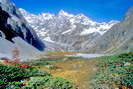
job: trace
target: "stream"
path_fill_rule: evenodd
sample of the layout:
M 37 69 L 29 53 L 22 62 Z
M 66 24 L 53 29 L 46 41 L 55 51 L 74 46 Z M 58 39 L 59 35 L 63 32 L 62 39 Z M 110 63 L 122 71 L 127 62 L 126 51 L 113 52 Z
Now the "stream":
M 77 57 L 90 58 L 88 59 L 93 58 L 105 56 L 104 54 L 86 54 L 82 53 L 78 53 L 73 55 L 68 55 L 66 56 Z

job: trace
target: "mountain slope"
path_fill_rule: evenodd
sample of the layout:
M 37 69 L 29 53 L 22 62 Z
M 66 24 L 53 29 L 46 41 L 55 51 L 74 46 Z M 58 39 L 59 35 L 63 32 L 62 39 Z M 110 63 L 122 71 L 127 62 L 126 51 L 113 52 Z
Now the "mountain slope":
M 21 54 L 21 57 L 24 57 L 24 54 L 26 54 L 25 57 L 29 56 L 33 54 L 36 55 L 34 54 L 40 51 L 38 50 L 43 51 L 45 46 L 44 45 L 38 37 L 32 28 L 28 25 L 26 21 L 21 14 L 18 9 L 16 9 L 15 5 L 11 2 L 8 0 L 0 0 L 0 8 L 1 6 L 2 10 L 0 10 L 0 24 L 1 22 L 0 27 L 1 27 L 0 32 L 0 54 L 7 55 L 11 55 L 12 50 L 16 47 L 20 50 Z M 8 18 L 8 20 L 6 16 L 9 15 Z M 7 23 L 6 21 L 7 19 Z
M 66 51 L 80 51 L 89 43 L 95 39 L 99 38 L 102 35 L 106 32 L 114 25 L 118 23 L 118 21 L 111 21 L 107 23 L 103 22 L 104 23 L 100 23 L 93 21 L 84 15 L 82 14 L 78 14 L 76 15 L 70 14 L 62 10 L 57 14 L 43 13 L 42 13 L 38 15 L 32 14 L 28 12 L 23 9 L 19 9 L 20 11 L 26 19 L 28 21 L 29 25 L 33 27 L 41 39 L 45 41 L 49 42 L 53 44 L 57 44 L 62 49 Z M 45 46 L 49 48 L 49 45 L 47 45 Z
M 103 53 L 103 52 L 106 53 L 122 52 L 129 51 L 133 51 L 133 8 L 132 8 L 130 9 L 129 9 L 124 19 L 118 24 L 114 26 L 105 34 L 98 40 L 96 41 L 95 45 L 91 46 L 88 51 L 92 52 Z

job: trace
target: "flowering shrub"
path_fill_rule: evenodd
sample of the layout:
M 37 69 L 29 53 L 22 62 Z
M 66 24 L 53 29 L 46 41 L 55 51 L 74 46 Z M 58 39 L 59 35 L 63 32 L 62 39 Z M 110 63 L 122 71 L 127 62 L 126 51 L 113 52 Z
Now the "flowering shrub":
M 22 64 L 17 67 L 26 68 L 32 67 L 30 65 Z

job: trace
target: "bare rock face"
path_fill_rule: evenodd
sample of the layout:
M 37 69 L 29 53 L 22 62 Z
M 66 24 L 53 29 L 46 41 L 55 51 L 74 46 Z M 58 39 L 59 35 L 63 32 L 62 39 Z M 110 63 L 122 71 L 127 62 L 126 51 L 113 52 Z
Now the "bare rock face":
M 40 51 L 44 51 L 45 46 L 44 44 L 38 37 L 32 28 L 28 25 L 26 21 L 23 17 L 19 11 L 15 6 L 13 3 L 8 0 L 0 0 L 0 54 L 9 55 L 11 55 L 11 50 L 15 47 L 17 46 L 20 50 L 23 56 L 24 56 L 25 53 L 28 57 L 28 53 L 30 55 L 36 53 Z
M 124 19 L 118 24 L 114 26 L 106 33 L 99 39 L 97 40 L 93 46 L 89 48 L 90 53 L 91 52 L 104 53 L 108 53 L 123 52 L 129 51 L 132 52 L 133 50 L 133 8 L 130 8 L 127 13 Z

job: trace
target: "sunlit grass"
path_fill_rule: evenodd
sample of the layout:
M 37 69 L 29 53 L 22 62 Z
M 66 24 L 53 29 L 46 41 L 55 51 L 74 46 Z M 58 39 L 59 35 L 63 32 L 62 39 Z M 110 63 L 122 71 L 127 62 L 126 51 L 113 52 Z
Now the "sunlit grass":
M 79 58 L 73 57 L 72 58 L 66 57 L 67 60 L 61 61 L 55 62 L 57 63 L 51 64 L 57 67 L 57 70 L 56 68 L 51 70 L 52 69 L 47 68 L 46 66 L 42 66 L 40 69 L 49 71 L 54 77 L 63 77 L 63 78 L 71 81 L 75 83 L 79 88 L 80 89 L 88 89 L 89 85 L 88 86 L 89 82 L 89 81 L 91 77 L 95 72 L 97 69 L 95 65 L 96 64 L 96 60 L 95 59 L 91 60 L 85 60 L 82 58 L 83 59 Z
M 49 52 L 46 54 L 51 55 L 73 55 L 77 53 L 78 52 Z

